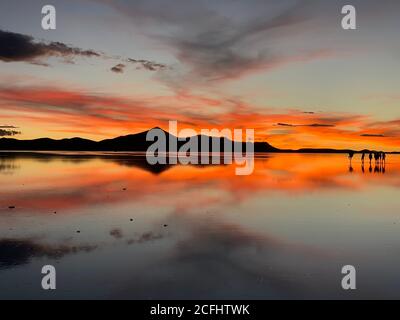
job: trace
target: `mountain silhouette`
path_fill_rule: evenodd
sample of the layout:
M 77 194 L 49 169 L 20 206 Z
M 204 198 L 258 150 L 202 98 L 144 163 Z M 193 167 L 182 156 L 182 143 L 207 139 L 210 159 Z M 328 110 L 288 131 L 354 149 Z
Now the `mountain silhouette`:
M 77 137 L 73 138 L 57 140 L 49 138 L 42 138 L 30 140 L 20 140 L 13 138 L 0 138 L 0 150 L 19 151 L 121 151 L 126 151 L 145 152 L 155 142 L 151 141 L 146 141 L 146 136 L 150 130 L 139 133 L 121 136 L 111 139 L 107 139 L 100 141 L 94 141 Z M 273 152 L 296 153 L 348 153 L 352 152 L 357 153 L 368 153 L 376 151 L 366 149 L 358 151 L 347 149 L 319 148 L 304 148 L 295 150 L 291 149 L 279 149 L 266 142 L 254 142 L 254 152 L 260 153 Z M 201 138 L 208 139 L 209 152 L 214 144 L 219 143 L 220 148 L 218 152 L 224 152 L 224 144 L 230 144 L 233 150 L 247 150 L 246 145 L 252 142 L 233 142 L 226 138 L 197 135 L 199 148 L 201 145 Z M 165 133 L 167 152 L 169 149 L 169 138 L 175 139 L 177 138 L 161 128 L 154 128 L 161 130 Z M 188 142 L 190 138 L 189 137 L 177 142 L 177 151 L 183 145 Z M 400 152 L 395 152 L 389 152 L 395 154 Z
M 152 141 L 146 141 L 146 137 L 149 131 L 145 131 L 139 133 L 122 136 L 111 139 L 106 139 L 98 142 L 78 137 L 74 138 L 57 140 L 48 138 L 42 138 L 30 140 L 20 140 L 13 138 L 0 138 L 0 150 L 18 150 L 41 151 L 138 151 L 142 152 L 147 151 L 150 146 L 155 143 Z M 233 142 L 227 138 L 223 138 L 197 135 L 198 145 L 201 146 L 201 138 L 208 139 L 209 147 L 211 152 L 212 145 L 219 142 L 220 148 L 220 152 L 224 152 L 224 144 L 232 145 L 232 151 L 238 148 L 241 143 L 242 151 L 246 151 L 246 142 Z M 254 152 L 276 152 L 280 150 L 265 142 L 254 142 Z M 176 139 L 176 137 L 165 131 L 159 128 L 153 128 L 162 130 L 165 134 L 167 145 L 167 150 L 169 150 L 169 138 Z M 191 139 L 189 137 L 177 142 L 178 149 Z

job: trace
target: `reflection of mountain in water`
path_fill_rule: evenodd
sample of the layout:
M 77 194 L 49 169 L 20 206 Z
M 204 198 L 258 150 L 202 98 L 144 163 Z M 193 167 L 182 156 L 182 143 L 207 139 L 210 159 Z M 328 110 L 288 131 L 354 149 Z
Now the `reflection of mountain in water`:
M 174 165 L 165 164 L 167 165 L 159 164 L 151 165 L 146 161 L 146 157 L 144 156 L 140 156 L 132 157 L 126 156 L 128 157 L 119 158 L 121 157 L 115 158 L 111 158 L 107 157 L 102 159 L 116 163 L 123 166 L 132 167 L 136 167 L 151 173 L 155 174 L 159 174 L 166 171 L 172 167 Z
M 0 157 L 0 174 L 13 174 L 15 170 L 16 170 L 19 168 L 15 163 L 15 162 L 12 158 L 4 157 Z
M 128 167 L 135 167 L 154 174 L 159 174 L 168 170 L 171 168 L 180 164 L 173 165 L 171 164 L 157 164 L 153 165 L 149 164 L 144 153 L 61 153 L 39 152 L 0 152 L 0 172 L 10 172 L 19 168 L 14 163 L 16 159 L 34 159 L 41 162 L 49 163 L 56 160 L 61 160 L 65 162 L 76 163 L 81 163 L 96 159 L 100 159 L 107 162 L 111 162 Z M 205 165 L 201 164 L 195 166 L 200 168 L 223 165 L 223 157 L 219 160 L 221 164 L 211 164 Z
M 86 153 L 79 154 L 57 153 L 35 152 L 0 152 L 0 172 L 4 172 L 6 173 L 20 168 L 13 163 L 18 159 L 35 159 L 36 161 L 48 163 L 58 160 L 61 160 L 65 162 L 76 163 L 81 163 L 96 159 L 101 159 L 108 162 L 112 162 L 129 167 L 136 167 L 155 174 L 161 173 L 169 169 L 172 165 L 151 165 L 147 162 L 144 154 L 141 155 L 137 154 L 126 155 L 120 154 L 84 154 Z

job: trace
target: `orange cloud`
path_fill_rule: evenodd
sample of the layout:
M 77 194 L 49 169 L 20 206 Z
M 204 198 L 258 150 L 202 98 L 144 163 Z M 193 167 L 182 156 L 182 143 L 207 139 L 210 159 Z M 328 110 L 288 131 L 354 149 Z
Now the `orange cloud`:
M 48 136 L 64 132 L 65 136 L 78 135 L 89 137 L 106 138 L 138 132 L 158 125 L 168 131 L 168 121 L 176 119 L 181 127 L 189 127 L 197 130 L 216 128 L 244 129 L 248 128 L 255 129 L 257 141 L 266 141 L 279 148 L 323 147 L 328 148 L 372 148 L 386 150 L 396 149 L 399 143 L 400 131 L 398 127 L 400 119 L 385 121 L 375 121 L 368 116 L 348 113 L 313 113 L 287 109 L 285 112 L 271 108 L 260 110 L 239 100 L 216 97 L 207 97 L 186 92 L 171 96 L 158 96 L 139 99 L 94 94 L 51 87 L 0 87 L 0 116 L 6 123 L 14 123 L 16 119 L 21 122 L 28 123 L 30 127 L 40 128 L 40 136 Z M 23 133 L 24 127 L 16 123 Z

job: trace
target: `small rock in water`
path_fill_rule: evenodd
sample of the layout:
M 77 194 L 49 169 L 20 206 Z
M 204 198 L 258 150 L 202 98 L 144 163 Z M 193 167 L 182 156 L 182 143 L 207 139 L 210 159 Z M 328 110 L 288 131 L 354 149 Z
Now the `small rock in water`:
M 167 227 L 169 225 L 165 224 L 164 223 L 164 227 Z
M 7 208 L 11 209 L 15 209 L 15 206 L 10 206 Z
M 128 189 L 124 188 L 121 190 L 125 191 Z
M 82 231 L 78 230 L 75 232 L 79 233 Z
M 130 219 L 130 221 L 133 221 L 133 219 Z

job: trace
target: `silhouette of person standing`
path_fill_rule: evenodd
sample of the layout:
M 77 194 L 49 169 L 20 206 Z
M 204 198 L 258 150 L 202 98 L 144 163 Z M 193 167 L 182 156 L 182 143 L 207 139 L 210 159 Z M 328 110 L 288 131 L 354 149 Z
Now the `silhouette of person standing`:
M 354 155 L 354 152 L 352 151 L 350 151 L 348 155 L 349 161 L 350 159 L 350 164 Z
M 372 161 L 372 154 L 370 151 L 369 157 L 370 165 Z
M 362 163 L 364 163 L 365 154 L 363 151 L 361 158 Z
M 387 153 L 383 152 L 381 154 L 381 172 L 384 173 L 385 173 L 386 159 L 386 154 Z
M 354 155 L 354 152 L 352 151 L 350 151 L 348 155 L 349 161 L 350 159 L 349 168 L 349 172 L 353 172 L 354 168 L 353 170 L 352 163 L 352 159 Z

